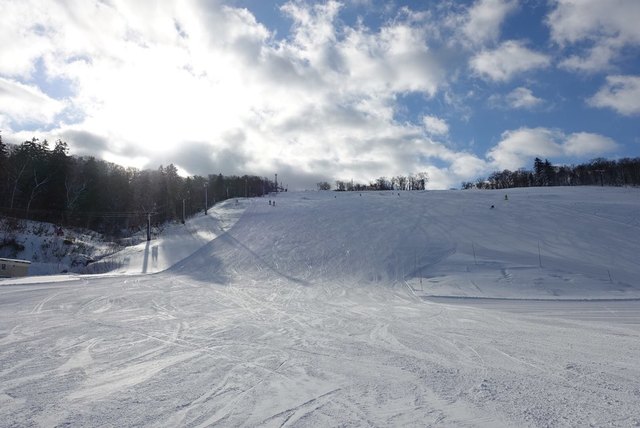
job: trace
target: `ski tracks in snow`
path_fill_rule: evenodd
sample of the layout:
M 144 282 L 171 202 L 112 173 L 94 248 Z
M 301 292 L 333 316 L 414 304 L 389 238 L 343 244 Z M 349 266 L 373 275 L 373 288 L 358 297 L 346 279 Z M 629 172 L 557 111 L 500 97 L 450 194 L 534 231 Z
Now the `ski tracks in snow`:
M 456 219 L 446 218 L 454 203 L 411 205 L 409 195 L 395 196 L 391 207 L 379 202 L 388 196 L 372 194 L 346 203 L 331 195 L 316 205 L 310 199 L 279 199 L 277 208 L 252 205 L 235 227 L 166 273 L 137 277 L 93 279 L 80 286 L 71 282 L 58 286 L 4 293 L 0 344 L 0 414 L 7 425 L 238 426 L 452 426 L 631 425 L 640 423 L 637 417 L 640 342 L 637 328 L 513 314 L 492 310 L 421 301 L 406 281 L 418 276 L 435 275 L 449 256 L 459 257 L 458 238 L 471 231 L 476 224 L 457 230 Z M 519 279 L 511 263 L 495 264 L 503 269 L 499 286 L 508 287 Z M 319 209 L 324 208 L 310 217 L 298 209 Z M 317 216 L 323 227 L 313 229 Z M 459 267 L 470 261 L 465 253 Z M 357 216 L 366 212 L 366 224 Z

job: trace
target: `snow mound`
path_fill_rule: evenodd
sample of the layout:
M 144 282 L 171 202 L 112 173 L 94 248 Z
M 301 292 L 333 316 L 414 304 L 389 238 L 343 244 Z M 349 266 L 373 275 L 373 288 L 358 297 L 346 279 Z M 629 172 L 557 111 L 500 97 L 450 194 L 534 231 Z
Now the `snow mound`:
M 161 272 L 167 269 L 177 262 L 191 255 L 203 246 L 222 234 L 234 224 L 242 214 L 249 203 L 247 199 L 231 199 L 216 205 L 207 211 L 207 215 L 202 213 L 188 220 L 183 224 L 179 223 L 171 224 L 164 228 L 160 235 L 151 240 L 127 248 L 100 261 L 99 266 L 95 267 L 96 271 L 104 270 L 111 274 L 140 274 Z
M 570 299 L 640 298 L 640 262 L 640 189 L 600 187 L 557 188 L 512 189 L 505 191 L 363 192 L 309 192 L 280 194 L 275 208 L 264 199 L 254 200 L 236 226 L 192 256 L 177 264 L 174 270 L 205 280 L 214 278 L 222 282 L 240 274 L 264 282 L 288 280 L 307 285 L 339 282 L 351 286 L 373 284 L 406 286 L 420 296 Z
M 31 261 L 29 273 L 32 277 L 22 278 L 0 279 L 0 284 L 7 285 L 50 283 L 87 275 L 120 275 L 149 274 L 163 271 L 179 261 L 193 254 L 203 246 L 233 226 L 240 217 L 249 203 L 247 199 L 231 199 L 220 203 L 209 209 L 207 215 L 201 213 L 189 219 L 183 224 L 176 222 L 152 229 L 152 241 L 145 241 L 144 231 L 133 237 L 136 242 L 143 241 L 136 245 L 125 246 L 106 240 L 98 233 L 86 230 L 74 229 L 64 229 L 62 234 L 58 235 L 58 226 L 48 223 L 21 220 L 10 222 L 6 220 L 0 222 L 0 229 L 4 230 L 3 237 L 0 241 L 0 257 L 21 258 Z

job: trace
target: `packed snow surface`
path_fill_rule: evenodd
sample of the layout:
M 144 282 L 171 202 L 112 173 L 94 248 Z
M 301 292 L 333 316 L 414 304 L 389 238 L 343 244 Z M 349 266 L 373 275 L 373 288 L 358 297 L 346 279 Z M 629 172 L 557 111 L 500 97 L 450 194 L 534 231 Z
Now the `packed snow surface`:
M 206 216 L 203 212 L 184 224 L 172 224 L 163 229 L 159 237 L 125 249 L 107 258 L 103 263 L 115 265 L 114 272 L 124 274 L 154 273 L 164 271 L 178 261 L 189 256 L 232 226 L 238 219 L 246 207 L 247 200 L 235 199 L 229 199 L 209 209 Z
M 279 194 L 273 207 L 265 198 L 240 201 L 246 210 L 232 228 L 218 230 L 204 246 L 165 236 L 162 256 L 156 263 L 169 269 L 156 274 L 74 277 L 67 281 L 36 284 L 0 281 L 0 335 L 0 425 L 11 426 L 429 426 L 634 426 L 640 423 L 640 191 L 636 189 L 585 188 L 543 188 L 501 191 L 383 192 L 351 193 L 315 192 Z M 176 234 L 195 227 L 192 221 Z M 186 245 L 196 252 L 185 256 Z

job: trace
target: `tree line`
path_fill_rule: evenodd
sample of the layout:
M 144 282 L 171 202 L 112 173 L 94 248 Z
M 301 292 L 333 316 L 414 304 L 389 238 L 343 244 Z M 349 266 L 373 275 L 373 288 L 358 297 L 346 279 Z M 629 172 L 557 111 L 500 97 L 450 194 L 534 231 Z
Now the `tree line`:
M 640 186 L 640 158 L 624 158 L 617 160 L 609 160 L 602 158 L 596 158 L 587 163 L 569 166 L 565 165 L 559 166 L 552 165 L 547 159 L 534 158 L 533 170 L 521 169 L 514 171 L 506 170 L 493 172 L 486 178 L 480 178 L 473 182 L 462 182 L 462 189 L 476 188 L 481 189 L 501 189 L 519 187 L 548 186 L 582 186 L 589 185 L 612 186 Z
M 400 175 L 390 178 L 384 177 L 380 177 L 367 184 L 354 183 L 353 180 L 348 181 L 340 180 L 335 180 L 335 191 L 365 191 L 388 190 L 425 190 L 429 179 L 427 172 L 421 172 L 404 176 Z M 316 184 L 318 190 L 331 190 L 332 187 L 330 183 L 323 181 Z
M 64 226 L 79 226 L 117 236 L 144 226 L 150 213 L 153 224 L 182 219 L 183 212 L 188 217 L 211 206 L 215 203 L 230 198 L 259 196 L 275 190 L 275 183 L 265 178 L 252 175 L 234 176 L 215 175 L 181 177 L 174 165 L 161 166 L 156 170 L 143 170 L 128 168 L 91 157 L 70 156 L 67 142 L 57 140 L 51 148 L 47 140 L 32 139 L 17 145 L 4 144 L 0 134 L 0 213 L 6 216 L 51 222 Z

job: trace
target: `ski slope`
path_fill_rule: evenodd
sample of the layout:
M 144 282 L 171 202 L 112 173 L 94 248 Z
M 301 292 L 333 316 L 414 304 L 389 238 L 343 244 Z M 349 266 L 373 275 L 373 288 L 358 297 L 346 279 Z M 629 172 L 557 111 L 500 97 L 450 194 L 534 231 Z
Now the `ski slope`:
M 101 261 L 102 265 L 114 265 L 113 273 L 124 274 L 144 274 L 161 272 L 172 266 L 178 261 L 191 255 L 203 246 L 233 226 L 243 212 L 248 201 L 240 199 L 230 199 L 218 204 L 208 210 L 207 215 L 201 213 L 190 219 L 184 225 L 179 223 L 171 224 L 164 228 L 159 236 L 153 240 L 129 247 Z
M 275 208 L 265 198 L 242 201 L 246 208 L 237 222 L 185 258 L 179 240 L 166 239 L 177 258 L 166 258 L 163 272 L 143 275 L 123 274 L 74 278 L 65 282 L 0 285 L 0 424 L 26 426 L 88 425 L 203 426 L 632 426 L 640 424 L 640 197 L 639 189 L 579 188 L 513 189 L 507 192 L 475 191 L 350 193 L 312 192 L 279 194 Z

